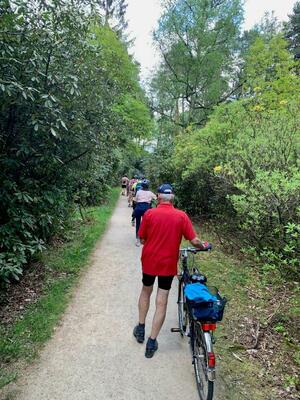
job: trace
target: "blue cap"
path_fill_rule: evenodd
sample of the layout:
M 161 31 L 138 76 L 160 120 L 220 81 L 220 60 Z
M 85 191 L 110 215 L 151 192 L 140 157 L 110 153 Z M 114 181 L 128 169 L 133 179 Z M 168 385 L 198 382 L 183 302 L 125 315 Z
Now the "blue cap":
M 160 185 L 157 191 L 158 193 L 167 194 L 173 194 L 173 189 L 171 185 L 167 183 Z

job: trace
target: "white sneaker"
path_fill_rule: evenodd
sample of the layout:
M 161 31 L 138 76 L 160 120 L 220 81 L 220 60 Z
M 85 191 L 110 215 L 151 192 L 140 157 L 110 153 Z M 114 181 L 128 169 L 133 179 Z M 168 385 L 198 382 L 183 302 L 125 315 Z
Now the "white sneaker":
M 136 241 L 135 245 L 138 247 L 140 247 L 140 239 L 136 239 Z

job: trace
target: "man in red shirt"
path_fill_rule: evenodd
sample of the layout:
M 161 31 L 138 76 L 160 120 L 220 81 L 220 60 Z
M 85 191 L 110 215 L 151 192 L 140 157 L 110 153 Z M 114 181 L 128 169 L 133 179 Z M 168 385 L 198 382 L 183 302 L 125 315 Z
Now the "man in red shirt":
M 177 265 L 178 261 L 180 244 L 183 237 L 191 242 L 192 245 L 201 249 L 205 249 L 205 244 L 203 244 L 197 236 L 193 228 L 192 223 L 188 216 L 182 211 L 174 208 L 173 204 L 174 196 L 171 184 L 163 184 L 158 189 L 158 207 L 147 211 L 144 215 L 142 223 L 138 233 L 142 244 L 144 244 L 141 257 L 143 277 L 142 281 L 143 285 L 138 304 L 139 314 L 139 323 L 134 329 L 133 333 L 136 339 L 139 343 L 143 343 L 145 335 L 145 322 L 150 303 L 150 298 L 153 290 L 153 286 L 156 276 L 158 277 L 158 289 L 156 299 L 156 309 L 153 320 L 151 334 L 147 342 L 145 356 L 150 359 L 158 348 L 157 337 L 165 319 L 169 292 L 173 279 L 177 274 Z

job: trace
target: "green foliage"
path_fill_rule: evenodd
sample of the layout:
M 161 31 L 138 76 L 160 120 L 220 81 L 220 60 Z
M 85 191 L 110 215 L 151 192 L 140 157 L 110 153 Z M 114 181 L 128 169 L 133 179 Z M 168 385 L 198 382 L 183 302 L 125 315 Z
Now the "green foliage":
M 155 152 L 146 153 L 143 158 L 142 169 L 146 171 L 146 176 L 150 179 L 151 183 L 154 187 L 158 187 L 162 182 L 174 182 L 175 179 L 174 174 L 174 170 L 171 162 L 170 162 L 174 149 L 174 143 L 165 133 L 163 134 L 157 133 L 153 147 L 155 148 Z M 166 130 L 168 124 L 164 122 L 163 126 Z
M 300 58 L 300 3 L 298 0 L 294 5 L 293 10 L 293 14 L 289 15 L 289 20 L 288 22 L 284 24 L 285 30 L 285 35 L 289 43 L 289 48 L 292 52 L 297 60 L 298 59 Z
M 262 91 L 264 100 L 271 100 L 270 96 L 274 96 L 275 101 L 286 100 L 283 94 L 288 94 L 292 98 L 298 94 L 293 92 L 299 85 L 299 80 L 297 75 L 293 74 L 291 70 L 295 69 L 297 65 L 290 56 L 286 48 L 287 44 L 281 35 L 277 35 L 267 42 L 258 37 L 251 47 L 246 57 L 246 65 L 245 69 L 246 75 L 246 82 L 245 84 L 246 90 L 253 89 L 257 100 Z
M 126 137 L 132 137 L 138 139 L 144 139 L 148 137 L 151 132 L 152 128 L 152 121 L 150 116 L 149 109 L 141 100 L 131 96 L 132 95 L 125 95 L 120 104 L 117 104 L 114 110 L 122 121 L 124 128 L 127 129 L 126 133 Z
M 152 82 L 152 88 L 155 93 L 154 104 L 155 110 L 163 116 L 167 117 L 179 126 L 186 127 L 191 124 L 202 125 L 206 120 L 207 116 L 212 110 L 214 106 L 230 96 L 235 91 L 235 87 L 238 80 L 238 72 L 235 66 L 236 52 L 240 28 L 243 13 L 240 0 L 222 0 L 217 2 L 202 0 L 174 0 L 165 3 L 165 8 L 154 37 L 162 55 L 162 62 L 157 73 Z
M 247 262 L 245 258 L 239 260 L 222 252 L 216 236 L 211 236 L 211 223 L 199 225 L 199 230 L 203 236 L 215 244 L 214 250 L 209 254 L 199 254 L 199 261 L 200 269 L 208 278 L 208 282 L 218 287 L 221 293 L 226 295 L 229 301 L 225 311 L 223 323 L 219 324 L 216 333 L 216 353 L 220 355 L 219 367 L 221 373 L 225 378 L 226 387 L 230 392 L 226 398 L 239 400 L 243 398 L 248 399 L 247 393 L 251 393 L 250 398 L 263 400 L 267 399 L 278 400 L 283 394 L 282 389 L 286 380 L 288 397 L 292 392 L 297 398 L 297 371 L 299 367 L 299 358 L 297 320 L 299 316 L 299 285 L 295 282 L 286 282 L 280 277 L 277 285 L 274 281 L 276 270 L 271 272 L 272 280 L 267 284 L 258 268 Z M 252 346 L 249 341 L 254 341 L 254 335 L 250 337 L 249 332 L 257 326 L 259 320 L 260 332 L 269 331 L 267 336 L 261 335 L 257 351 L 262 357 L 258 359 L 249 354 L 249 350 Z M 269 369 L 264 368 L 267 360 L 271 363 Z M 267 354 L 262 350 L 266 347 L 268 349 Z M 274 386 L 274 381 L 281 383 Z M 277 350 L 272 352 L 273 346 Z M 239 357 L 238 360 L 233 353 Z M 276 392 L 276 388 L 280 391 Z
M 300 191 L 300 176 L 299 171 L 300 139 L 299 135 L 300 117 L 300 80 L 296 72 L 296 65 L 286 48 L 286 42 L 278 35 L 267 41 L 258 38 L 250 48 L 246 58 L 245 75 L 246 79 L 243 90 L 243 98 L 217 107 L 205 127 L 199 130 L 187 129 L 177 136 L 172 163 L 174 169 L 179 198 L 179 204 L 192 214 L 220 217 L 232 228 L 239 229 L 241 244 L 259 257 L 265 271 L 278 267 L 283 274 L 293 276 L 297 273 L 299 266 L 299 246 L 298 242 Z
M 98 23 L 99 15 L 93 13 L 84 1 L 56 0 L 53 7 L 44 2 L 17 0 L 13 2 L 4 1 L 1 6 L 0 34 L 1 38 L 0 97 L 0 280 L 17 279 L 28 259 L 43 248 L 49 237 L 62 231 L 66 221 L 76 205 L 83 206 L 100 203 L 118 173 L 123 157 L 123 149 L 133 149 L 132 144 L 138 138 L 149 135 L 151 120 L 138 79 L 138 69 L 128 54 L 125 46 L 111 29 Z M 138 111 L 136 118 L 133 111 L 134 106 Z M 92 10 L 96 3 L 92 1 L 90 5 Z

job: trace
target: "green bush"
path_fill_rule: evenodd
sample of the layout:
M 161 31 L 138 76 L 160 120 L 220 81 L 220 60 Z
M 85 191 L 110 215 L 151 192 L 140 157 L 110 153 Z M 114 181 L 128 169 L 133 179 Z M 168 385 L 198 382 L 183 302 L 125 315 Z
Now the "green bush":
M 190 128 L 178 135 L 172 161 L 176 183 L 179 189 L 179 204 L 193 215 L 212 217 L 231 230 L 236 229 L 241 247 L 258 257 L 264 270 L 276 268 L 284 275 L 295 276 L 299 271 L 299 248 L 298 239 L 300 192 L 300 175 L 299 171 L 300 149 L 300 137 L 299 133 L 300 119 L 300 79 L 296 72 L 296 64 L 286 49 L 286 44 L 279 34 L 268 42 L 258 39 L 250 49 L 245 68 L 246 81 L 244 98 L 218 106 L 214 111 L 205 127 L 197 130 Z
M 100 15 L 88 10 L 96 10 L 96 1 L 89 1 L 90 8 L 80 1 L 55 0 L 55 8 L 44 2 L 17 0 L 13 2 L 5 0 L 1 4 L 0 34 L 1 46 L 0 93 L 0 281 L 7 281 L 12 277 L 16 280 L 22 272 L 22 267 L 34 254 L 42 249 L 52 235 L 61 233 L 70 215 L 78 203 L 81 207 L 100 203 L 118 173 L 125 149 L 131 148 L 135 138 L 146 137 L 151 127 L 151 118 L 138 79 L 138 69 L 130 57 L 124 44 L 107 25 L 102 25 Z M 136 116 L 133 107 L 140 109 Z

